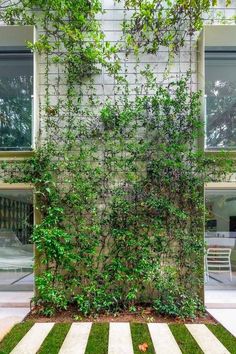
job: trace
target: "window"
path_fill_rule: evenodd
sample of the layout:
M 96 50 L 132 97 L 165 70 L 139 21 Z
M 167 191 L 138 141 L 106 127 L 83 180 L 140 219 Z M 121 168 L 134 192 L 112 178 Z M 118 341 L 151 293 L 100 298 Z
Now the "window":
M 236 189 L 229 188 L 223 188 L 225 189 L 218 188 L 206 189 L 205 194 L 206 219 L 205 226 L 205 239 L 207 248 L 206 253 L 206 267 L 207 277 L 206 285 L 207 289 L 216 290 L 234 290 L 236 287 Z
M 19 290 L 23 291 L 32 290 L 33 288 L 34 277 L 33 272 L 33 245 L 31 239 L 34 222 L 33 195 L 32 190 L 14 189 L 0 189 L 0 290 L 15 291 Z
M 198 82 L 198 87 L 202 92 L 202 115 L 205 125 L 205 137 L 200 142 L 202 147 L 207 151 L 229 150 L 236 151 L 236 40 L 236 25 L 205 25 L 198 39 L 198 58 L 197 62 Z
M 26 40 L 32 40 L 32 28 L 27 28 L 15 26 L 6 26 L 6 28 L 1 28 L 0 35 L 0 151 L 28 151 L 32 149 L 33 139 L 33 54 L 26 46 Z
M 236 48 L 232 47 L 206 47 L 205 54 L 205 83 L 206 105 L 206 144 L 207 148 L 220 149 L 218 148 L 235 149 L 236 147 Z

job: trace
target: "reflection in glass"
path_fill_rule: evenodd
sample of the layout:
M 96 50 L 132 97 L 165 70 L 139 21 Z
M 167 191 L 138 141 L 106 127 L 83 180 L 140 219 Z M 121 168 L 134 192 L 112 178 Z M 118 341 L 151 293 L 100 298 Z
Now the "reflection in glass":
M 205 86 L 206 100 L 205 104 L 206 110 L 206 147 L 215 149 L 226 148 L 232 149 L 236 148 L 236 50 L 231 47 L 207 47 L 205 54 Z
M 33 290 L 33 245 L 31 241 L 34 220 L 33 211 L 33 207 L 32 192 L 24 190 L 0 190 L 0 291 L 5 290 L 11 291 L 16 290 Z
M 206 202 L 205 200 L 206 209 L 205 238 L 207 247 L 206 262 L 206 286 L 210 289 L 236 289 L 236 190 L 206 190 Z
M 33 82 L 33 57 L 32 53 L 22 50 L 14 50 L 7 52 L 0 49 L 0 150 L 30 150 L 32 146 L 32 104 Z

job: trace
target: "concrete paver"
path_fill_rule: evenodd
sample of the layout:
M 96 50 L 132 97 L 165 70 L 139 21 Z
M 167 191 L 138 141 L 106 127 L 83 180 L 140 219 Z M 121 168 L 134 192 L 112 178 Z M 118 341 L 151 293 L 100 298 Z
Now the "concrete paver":
M 87 322 L 81 323 L 83 322 L 79 323 L 72 323 L 72 324 L 68 333 L 65 339 L 59 352 L 59 354 L 84 354 L 86 349 L 87 343 L 89 336 L 92 324 L 92 323 Z
M 208 312 L 220 323 L 232 334 L 236 337 L 236 309 L 208 309 Z
M 230 354 L 230 353 L 223 345 L 214 335 L 204 324 L 186 324 L 186 326 L 189 331 L 196 341 L 204 353 L 205 354 Z
M 151 337 L 156 354 L 181 354 L 181 351 L 170 329 L 169 328 L 168 324 L 162 323 L 149 323 L 148 326 Z
M 53 327 L 54 323 L 37 323 L 33 325 L 33 326 L 21 340 L 16 346 L 11 353 L 12 354 L 36 354 L 43 342 L 46 337 L 49 333 L 50 331 Z
M 110 323 L 109 332 L 109 337 L 108 354 L 134 354 L 133 349 L 131 334 L 130 325 L 129 323 Z

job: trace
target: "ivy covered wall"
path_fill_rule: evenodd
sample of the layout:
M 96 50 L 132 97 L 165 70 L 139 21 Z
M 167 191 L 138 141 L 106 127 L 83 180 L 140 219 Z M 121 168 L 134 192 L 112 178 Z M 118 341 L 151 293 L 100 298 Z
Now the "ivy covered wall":
M 201 19 L 205 10 L 214 18 L 216 10 L 211 14 L 210 1 L 195 2 L 190 7 L 181 1 L 164 9 L 161 2 L 152 2 L 126 1 L 125 6 L 120 2 L 100 1 L 23 0 L 16 4 L 2 5 L 1 17 L 6 24 L 36 25 L 39 40 L 34 44 L 28 43 L 29 47 L 37 53 L 39 60 L 39 111 L 40 127 L 36 150 L 29 159 L 13 163 L 6 162 L 2 164 L 4 181 L 33 183 L 38 206 L 43 221 L 35 227 L 33 238 L 41 265 L 36 277 L 37 293 L 34 300 L 38 310 L 48 315 L 74 304 L 82 314 L 105 312 L 114 312 L 126 309 L 135 312 L 139 305 L 150 306 L 159 313 L 185 317 L 194 317 L 202 308 L 203 265 L 204 245 L 203 233 L 204 215 L 203 186 L 205 182 L 226 180 L 232 170 L 233 163 L 224 152 L 214 157 L 206 156 L 196 143 L 202 135 L 203 125 L 200 116 L 200 94 L 197 90 L 196 68 L 197 62 L 196 36 L 203 23 Z M 169 22 L 164 12 L 168 10 L 174 21 Z M 161 13 L 154 29 L 152 19 Z

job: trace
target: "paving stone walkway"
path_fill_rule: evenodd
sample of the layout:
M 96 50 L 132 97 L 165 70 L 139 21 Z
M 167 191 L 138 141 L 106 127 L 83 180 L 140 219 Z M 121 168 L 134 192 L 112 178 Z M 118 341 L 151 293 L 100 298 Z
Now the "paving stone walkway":
M 83 354 L 85 353 L 92 325 L 92 323 L 86 322 L 82 323 L 73 323 L 68 332 L 60 349 L 59 354 Z M 130 325 L 129 323 L 109 323 L 108 354 L 134 354 Z M 36 354 L 45 339 L 53 327 L 55 323 L 36 323 L 31 328 L 11 352 L 11 354 Z M 181 351 L 168 325 L 159 323 L 149 323 L 148 326 L 149 331 L 156 354 L 181 354 Z M 207 327 L 202 324 L 186 324 L 186 328 L 191 334 L 199 346 L 205 354 L 228 354 L 229 352 Z
M 208 312 L 220 323 L 233 335 L 236 337 L 236 310 L 235 308 L 233 309 L 208 309 Z
M 92 324 L 93 323 L 73 323 L 71 326 L 69 331 L 67 335 L 59 352 L 59 354 L 82 354 L 85 352 L 88 339 Z
M 40 348 L 41 345 L 46 337 L 47 336 L 54 325 L 54 323 L 37 323 L 33 325 L 33 326 L 28 332 L 16 346 L 11 353 L 12 354 L 36 354 Z
M 174 337 L 167 324 L 157 323 L 159 324 L 153 323 L 149 323 L 148 326 L 151 337 L 155 351 L 158 354 L 158 353 L 175 354 L 181 354 L 181 351 Z
M 231 354 L 205 325 L 201 324 L 187 324 L 186 326 L 202 350 L 205 354 Z
M 110 323 L 109 330 L 109 338 L 108 353 L 111 354 L 134 354 L 133 350 L 131 334 L 129 323 Z

